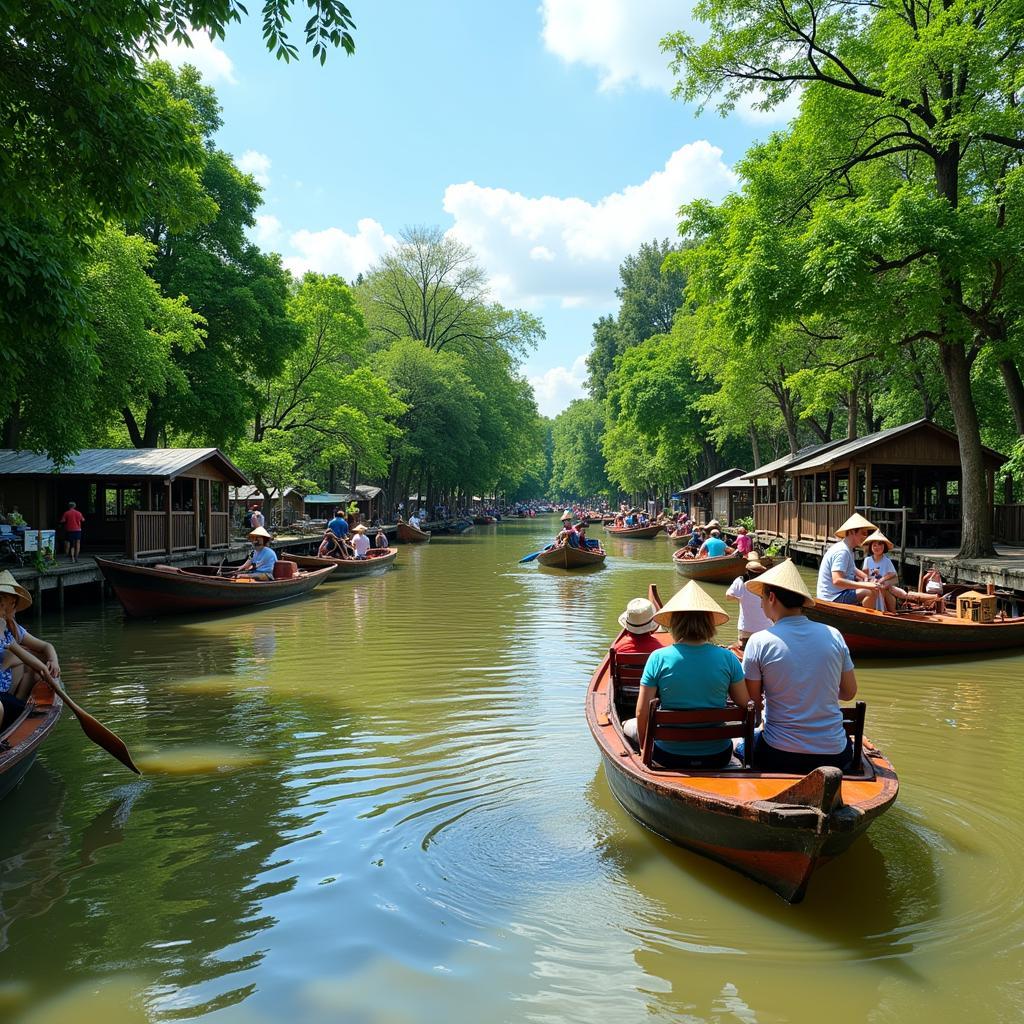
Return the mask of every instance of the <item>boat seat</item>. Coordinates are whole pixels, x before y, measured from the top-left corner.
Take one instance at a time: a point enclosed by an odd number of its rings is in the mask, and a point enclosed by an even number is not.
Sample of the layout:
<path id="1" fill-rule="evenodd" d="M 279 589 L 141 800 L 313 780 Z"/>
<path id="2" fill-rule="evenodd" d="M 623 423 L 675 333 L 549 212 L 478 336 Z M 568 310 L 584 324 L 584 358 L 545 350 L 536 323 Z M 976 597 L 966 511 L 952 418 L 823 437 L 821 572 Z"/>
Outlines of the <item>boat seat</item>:
<path id="1" fill-rule="evenodd" d="M 657 697 L 651 702 L 645 740 L 641 753 L 642 763 L 648 768 L 652 767 L 655 741 L 670 742 L 703 741 L 740 738 L 744 740 L 744 767 L 750 767 L 750 759 L 753 750 L 756 713 L 754 702 L 750 701 L 743 708 L 735 707 L 681 710 L 663 710 Z"/>
<path id="2" fill-rule="evenodd" d="M 619 652 L 612 646 L 609 650 L 609 668 L 614 700 L 622 707 L 634 708 L 639 694 L 640 682 L 650 652 Z"/>
<path id="3" fill-rule="evenodd" d="M 298 567 L 296 563 L 288 560 L 280 559 L 274 564 L 273 577 L 276 580 L 294 578 L 298 572 Z"/>
<path id="4" fill-rule="evenodd" d="M 844 730 L 853 741 L 853 762 L 847 774 L 859 774 L 863 767 L 862 761 L 863 749 L 864 727 L 866 712 L 866 701 L 857 701 L 854 706 L 841 706 Z"/>

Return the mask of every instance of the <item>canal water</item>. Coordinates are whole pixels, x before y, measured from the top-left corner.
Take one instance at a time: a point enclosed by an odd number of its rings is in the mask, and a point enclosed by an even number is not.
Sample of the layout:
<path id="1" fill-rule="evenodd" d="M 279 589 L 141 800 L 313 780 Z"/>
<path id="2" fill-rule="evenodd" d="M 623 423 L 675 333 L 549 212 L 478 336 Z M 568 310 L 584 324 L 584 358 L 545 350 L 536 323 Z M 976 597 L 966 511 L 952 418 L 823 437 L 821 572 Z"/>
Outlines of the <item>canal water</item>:
<path id="1" fill-rule="evenodd" d="M 39 631 L 59 645 L 66 683 L 80 702 L 121 735 L 148 769 L 138 781 L 87 740 L 68 713 L 23 785 L 0 806 L 0 1019 L 34 1024 L 192 1020 L 289 1024 L 494 1021 L 879 1022 L 1024 1019 L 1023 656 L 858 665 L 870 736 L 893 759 L 902 780 L 899 801 L 849 852 L 817 873 L 805 902 L 793 908 L 753 882 L 651 835 L 624 813 L 610 793 L 582 711 L 587 678 L 617 630 L 616 615 L 654 581 L 666 596 L 678 587 L 667 540 L 609 541 L 605 568 L 573 575 L 517 561 L 555 533 L 556 520 L 508 522 L 401 550 L 396 569 L 376 577 L 335 582 L 298 601 L 246 614 L 127 622 L 115 602 L 44 619 Z"/>

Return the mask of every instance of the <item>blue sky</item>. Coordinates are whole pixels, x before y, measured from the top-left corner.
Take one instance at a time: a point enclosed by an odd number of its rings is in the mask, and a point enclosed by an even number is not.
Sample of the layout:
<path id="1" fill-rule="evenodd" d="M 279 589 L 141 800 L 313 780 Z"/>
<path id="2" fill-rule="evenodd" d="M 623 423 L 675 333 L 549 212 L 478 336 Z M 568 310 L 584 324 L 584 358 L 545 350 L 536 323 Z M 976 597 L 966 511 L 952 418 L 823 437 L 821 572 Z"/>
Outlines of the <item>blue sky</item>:
<path id="1" fill-rule="evenodd" d="M 523 364 L 544 413 L 553 415 L 579 395 L 595 319 L 616 309 L 617 266 L 646 239 L 674 236 L 679 205 L 695 197 L 721 198 L 734 184 L 732 167 L 752 141 L 783 122 L 788 111 L 766 115 L 749 107 L 724 119 L 711 111 L 698 118 L 692 108 L 669 96 L 671 81 L 658 39 L 673 28 L 691 28 L 687 4 L 665 0 L 544 0 L 540 3 L 440 0 L 433 2 L 351 0 L 357 49 L 353 57 L 332 51 L 324 68 L 304 54 L 298 63 L 277 62 L 263 47 L 258 9 L 216 44 L 197 36 L 193 50 L 168 49 L 165 57 L 194 62 L 217 91 L 225 112 L 220 144 L 266 186 L 256 240 L 280 254 L 295 273 L 310 269 L 352 276 L 369 268 L 408 225 L 440 225 L 471 246 L 489 275 L 495 300 L 540 315 L 548 336 Z"/>

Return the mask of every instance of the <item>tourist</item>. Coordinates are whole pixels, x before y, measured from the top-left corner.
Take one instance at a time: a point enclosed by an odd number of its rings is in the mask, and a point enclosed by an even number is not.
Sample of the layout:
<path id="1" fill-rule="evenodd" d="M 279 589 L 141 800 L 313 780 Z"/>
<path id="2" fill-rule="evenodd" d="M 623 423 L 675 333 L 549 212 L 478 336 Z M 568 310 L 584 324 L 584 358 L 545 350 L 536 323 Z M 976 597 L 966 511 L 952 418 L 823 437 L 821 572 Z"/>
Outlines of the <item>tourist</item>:
<path id="1" fill-rule="evenodd" d="M 734 549 L 728 546 L 722 538 L 720 532 L 717 528 L 710 529 L 710 534 L 700 547 L 697 553 L 697 558 L 711 558 L 734 554 Z"/>
<path id="2" fill-rule="evenodd" d="M 408 523 L 413 529 L 420 530 L 421 528 L 421 521 L 418 512 L 414 511 L 410 517 Z"/>
<path id="3" fill-rule="evenodd" d="M 60 676 L 60 667 L 55 647 L 34 637 L 15 621 L 15 614 L 31 606 L 32 598 L 8 570 L 0 573 L 0 614 L 3 620 L 3 632 L 0 636 L 0 729 L 10 725 L 22 712 L 37 681 L 57 681 Z"/>
<path id="4" fill-rule="evenodd" d="M 867 608 L 873 607 L 879 591 L 884 588 L 875 581 L 867 580 L 865 573 L 856 567 L 853 551 L 866 537 L 878 528 L 856 512 L 835 531 L 835 535 L 840 539 L 828 549 L 822 559 L 817 582 L 817 599 L 852 605 L 859 604 Z"/>
<path id="5" fill-rule="evenodd" d="M 249 520 L 249 526 L 250 530 L 260 527 L 265 527 L 265 518 L 258 504 L 252 504 Z"/>
<path id="6" fill-rule="evenodd" d="M 345 558 L 345 545 L 331 529 L 327 528 L 324 532 L 323 538 L 317 552 L 317 557 Z"/>
<path id="7" fill-rule="evenodd" d="M 673 710 L 725 708 L 728 696 L 740 707 L 746 707 L 748 696 L 741 666 L 732 652 L 713 643 L 717 627 L 730 617 L 695 581 L 689 581 L 654 617 L 654 621 L 668 627 L 674 643 L 650 654 L 643 673 L 636 708 L 636 717 L 622 724 L 627 737 L 636 741 L 642 749 L 645 741 L 651 701 L 658 696 L 662 709 Z M 733 753 L 732 742 L 725 740 L 655 743 L 655 760 L 665 768 L 719 768 L 729 764 Z"/>
<path id="8" fill-rule="evenodd" d="M 77 509 L 75 501 L 69 501 L 67 510 L 63 514 L 58 524 L 65 529 L 65 555 L 70 557 L 72 562 L 77 562 L 80 552 L 82 532 L 84 517 Z"/>
<path id="9" fill-rule="evenodd" d="M 618 617 L 618 621 L 624 632 L 613 645 L 617 653 L 650 653 L 661 649 L 664 645 L 653 635 L 659 628 L 655 618 L 655 607 L 648 599 L 638 598 L 629 601 L 624 612 Z"/>
<path id="10" fill-rule="evenodd" d="M 852 746 L 844 727 L 839 701 L 853 700 L 858 688 L 850 653 L 840 632 L 833 627 L 807 619 L 802 610 L 815 604 L 794 563 L 788 559 L 745 584 L 760 599 L 762 610 L 773 625 L 753 635 L 746 644 L 743 659 L 743 673 L 750 698 L 756 702 L 764 695 L 764 724 L 755 737 L 752 765 L 756 770 L 804 774 L 820 766 L 848 767 L 852 760 Z"/>
<path id="11" fill-rule="evenodd" d="M 753 546 L 753 542 L 745 526 L 740 525 L 737 529 L 737 537 L 735 545 L 736 552 L 746 557 L 751 553 Z"/>
<path id="12" fill-rule="evenodd" d="M 387 537 L 382 527 L 380 528 L 375 537 L 375 545 L 378 550 L 387 550 L 389 546 Z"/>
<path id="13" fill-rule="evenodd" d="M 349 532 L 349 525 L 345 517 L 342 509 L 336 509 L 334 516 L 329 521 L 327 525 L 330 530 L 339 538 L 345 538 Z"/>
<path id="14" fill-rule="evenodd" d="M 895 612 L 898 598 L 906 598 L 907 592 L 894 585 L 899 575 L 887 553 L 895 546 L 881 531 L 877 530 L 866 538 L 863 545 L 867 552 L 863 559 L 861 568 L 868 580 L 872 580 L 879 584 L 881 588 L 876 595 L 876 610 Z"/>
<path id="15" fill-rule="evenodd" d="M 748 589 L 747 581 L 755 578 L 766 570 L 756 553 L 751 553 L 748 557 L 744 575 L 736 578 L 727 589 L 726 598 L 738 601 L 740 608 L 737 625 L 739 650 L 744 650 L 749 639 L 753 634 L 770 627 L 772 623 L 762 611 L 760 597 Z"/>
<path id="16" fill-rule="evenodd" d="M 361 523 L 353 527 L 351 544 L 354 551 L 356 559 L 365 560 L 371 545 L 369 537 L 367 535 L 367 528 Z"/>
<path id="17" fill-rule="evenodd" d="M 236 578 L 243 578 L 264 581 L 272 580 L 277 556 L 268 543 L 273 538 L 264 527 L 260 526 L 253 529 L 248 536 L 253 545 L 249 557 L 237 571 Z"/>
<path id="18" fill-rule="evenodd" d="M 943 580 L 937 568 L 933 567 L 923 574 L 922 580 L 924 595 L 931 598 L 934 604 L 935 610 L 941 610 L 943 606 L 944 584 Z"/>

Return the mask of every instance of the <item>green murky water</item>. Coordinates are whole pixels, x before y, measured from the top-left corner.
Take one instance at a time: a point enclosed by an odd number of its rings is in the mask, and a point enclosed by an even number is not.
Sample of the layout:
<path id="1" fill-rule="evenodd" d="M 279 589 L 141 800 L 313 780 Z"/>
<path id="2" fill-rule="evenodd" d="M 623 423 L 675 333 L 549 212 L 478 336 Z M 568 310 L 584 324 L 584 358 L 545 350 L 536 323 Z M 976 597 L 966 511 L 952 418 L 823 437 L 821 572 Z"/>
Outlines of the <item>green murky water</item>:
<path id="1" fill-rule="evenodd" d="M 80 701 L 125 738 L 148 771 L 140 782 L 87 742 L 68 714 L 22 787 L 0 806 L 0 1019 L 34 1024 L 188 1020 L 227 1022 L 582 1021 L 791 1022 L 1020 1021 L 1024 1016 L 1024 864 L 1022 656 L 858 666 L 871 737 L 891 756 L 902 778 L 899 803 L 855 847 L 816 876 L 805 904 L 791 908 L 762 887 L 644 832 L 611 798 L 581 710 L 584 688 L 626 602 L 656 581 L 665 595 L 677 588 L 668 541 L 610 541 L 606 568 L 573 576 L 516 561 L 555 531 L 550 519 L 517 521 L 401 550 L 397 569 L 373 578 L 335 582 L 300 601 L 237 616 L 126 622 L 115 603 L 44 620 L 40 631 L 60 646 L 66 681 Z"/>

